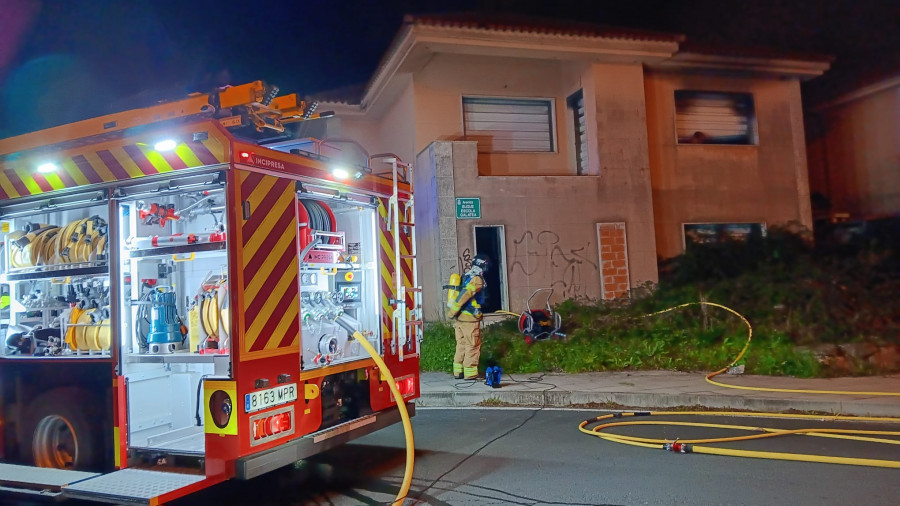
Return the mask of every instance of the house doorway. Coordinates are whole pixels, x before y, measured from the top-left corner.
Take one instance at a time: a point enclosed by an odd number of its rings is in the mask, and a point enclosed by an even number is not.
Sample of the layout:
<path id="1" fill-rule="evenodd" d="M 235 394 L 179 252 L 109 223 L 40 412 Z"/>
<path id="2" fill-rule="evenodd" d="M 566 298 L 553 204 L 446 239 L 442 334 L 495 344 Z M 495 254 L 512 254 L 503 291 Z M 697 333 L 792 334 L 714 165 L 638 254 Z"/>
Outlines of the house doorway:
<path id="1" fill-rule="evenodd" d="M 485 280 L 487 285 L 486 294 L 486 299 L 483 309 L 483 313 L 491 313 L 501 310 L 508 310 L 508 301 L 505 259 L 505 231 L 502 225 L 496 226 L 475 226 L 475 255 L 482 253 L 490 256 L 493 266 L 485 275 Z"/>

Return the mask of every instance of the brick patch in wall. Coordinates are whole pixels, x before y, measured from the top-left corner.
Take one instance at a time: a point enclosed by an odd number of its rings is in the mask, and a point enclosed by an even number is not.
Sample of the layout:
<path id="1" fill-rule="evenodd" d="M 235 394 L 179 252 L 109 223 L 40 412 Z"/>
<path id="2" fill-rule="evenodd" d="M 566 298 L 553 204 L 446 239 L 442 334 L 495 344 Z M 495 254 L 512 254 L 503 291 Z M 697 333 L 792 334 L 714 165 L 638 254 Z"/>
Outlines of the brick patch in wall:
<path id="1" fill-rule="evenodd" d="M 615 223 L 598 223 L 597 228 L 600 264 L 601 268 L 601 288 L 602 298 L 606 300 L 622 297 L 627 297 L 629 293 L 629 278 L 625 222 L 617 222 Z"/>

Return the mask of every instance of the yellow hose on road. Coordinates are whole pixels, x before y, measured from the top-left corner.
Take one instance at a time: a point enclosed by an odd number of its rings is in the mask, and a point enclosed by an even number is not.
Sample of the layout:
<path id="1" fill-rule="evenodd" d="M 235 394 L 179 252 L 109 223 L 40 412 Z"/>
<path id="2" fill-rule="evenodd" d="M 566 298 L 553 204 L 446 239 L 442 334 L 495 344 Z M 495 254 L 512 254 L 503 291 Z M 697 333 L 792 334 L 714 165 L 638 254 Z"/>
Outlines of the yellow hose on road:
<path id="1" fill-rule="evenodd" d="M 400 489 L 393 503 L 391 504 L 401 505 L 405 499 L 411 484 L 414 466 L 414 441 L 410 418 L 406 406 L 405 402 L 396 384 L 396 382 L 382 358 L 363 335 L 357 331 L 352 331 L 352 336 L 369 354 L 379 367 L 382 374 L 386 376 L 389 387 L 393 395 L 400 413 L 405 436 L 406 448 L 406 464 L 404 476 Z"/>
<path id="2" fill-rule="evenodd" d="M 825 421 L 860 421 L 890 423 L 900 423 L 900 418 L 876 417 L 828 416 L 755 412 L 749 413 L 685 411 L 681 412 L 647 412 L 618 413 L 600 416 L 581 422 L 578 428 L 581 432 L 619 443 L 648 448 L 662 449 L 682 453 L 698 453 L 725 456 L 840 464 L 900 469 L 900 461 L 829 456 L 823 455 L 741 450 L 695 445 L 699 443 L 718 443 L 749 440 L 797 434 L 812 436 L 846 439 L 883 444 L 900 445 L 900 440 L 886 438 L 882 436 L 900 436 L 900 431 L 880 431 L 818 428 L 796 429 L 781 429 L 734 425 L 682 422 L 638 421 L 605 423 L 587 430 L 588 425 L 612 418 L 668 415 L 673 416 L 733 416 L 797 419 L 813 419 Z M 743 436 L 686 440 L 669 440 L 620 435 L 600 432 L 608 428 L 628 425 L 668 425 L 716 428 L 762 432 L 748 436 Z M 719 304 L 708 302 L 690 302 L 649 314 L 643 317 L 654 316 L 692 305 L 703 305 L 721 308 L 738 316 L 748 328 L 748 339 L 741 351 L 729 365 L 705 376 L 706 381 L 716 386 L 746 390 L 777 392 L 874 396 L 900 396 L 900 392 L 872 392 L 771 388 L 730 385 L 711 380 L 716 376 L 725 372 L 743 358 L 749 347 L 753 332 L 752 326 L 746 318 L 735 310 Z"/>
<path id="3" fill-rule="evenodd" d="M 641 412 L 619 413 L 600 416 L 581 422 L 578 427 L 581 432 L 615 442 L 647 448 L 661 449 L 682 453 L 698 453 L 715 455 L 851 465 L 900 469 L 900 461 L 829 456 L 823 455 L 754 451 L 700 446 L 696 443 L 720 443 L 799 434 L 823 437 L 833 437 L 885 444 L 900 445 L 900 440 L 894 439 L 868 437 L 862 436 L 900 436 L 900 431 L 881 431 L 819 428 L 797 429 L 779 429 L 751 426 L 682 422 L 646 421 L 627 421 L 606 423 L 587 429 L 588 425 L 613 418 L 655 416 L 737 416 L 763 418 L 812 419 L 824 421 L 860 421 L 890 423 L 900 423 L 900 418 L 882 417 L 866 417 L 802 415 L 798 414 L 713 412 L 682 411 L 678 412 Z M 622 435 L 600 431 L 608 428 L 628 425 L 679 425 L 754 431 L 760 431 L 764 433 L 745 436 L 715 438 L 670 440 Z"/>

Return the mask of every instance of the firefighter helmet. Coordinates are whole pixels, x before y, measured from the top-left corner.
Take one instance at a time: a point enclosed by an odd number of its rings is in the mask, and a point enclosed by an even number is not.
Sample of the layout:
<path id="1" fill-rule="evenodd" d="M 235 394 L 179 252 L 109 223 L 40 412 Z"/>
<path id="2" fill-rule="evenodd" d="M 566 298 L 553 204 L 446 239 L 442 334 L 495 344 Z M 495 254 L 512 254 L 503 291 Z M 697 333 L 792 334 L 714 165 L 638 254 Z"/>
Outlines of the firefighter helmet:
<path id="1" fill-rule="evenodd" d="M 491 260 L 489 256 L 483 253 L 479 253 L 474 257 L 472 265 L 479 268 L 484 272 L 486 272 L 491 269 L 492 264 Z"/>

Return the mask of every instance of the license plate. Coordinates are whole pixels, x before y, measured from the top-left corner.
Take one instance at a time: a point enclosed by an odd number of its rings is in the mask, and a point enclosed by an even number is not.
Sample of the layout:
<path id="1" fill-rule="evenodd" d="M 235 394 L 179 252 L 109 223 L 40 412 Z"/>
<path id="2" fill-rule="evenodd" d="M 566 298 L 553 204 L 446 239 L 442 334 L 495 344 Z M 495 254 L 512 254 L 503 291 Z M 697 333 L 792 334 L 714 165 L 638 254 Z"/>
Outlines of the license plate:
<path id="1" fill-rule="evenodd" d="M 258 411 L 297 400 L 298 396 L 297 391 L 297 384 L 289 384 L 250 393 L 245 395 L 245 412 L 250 413 Z"/>

